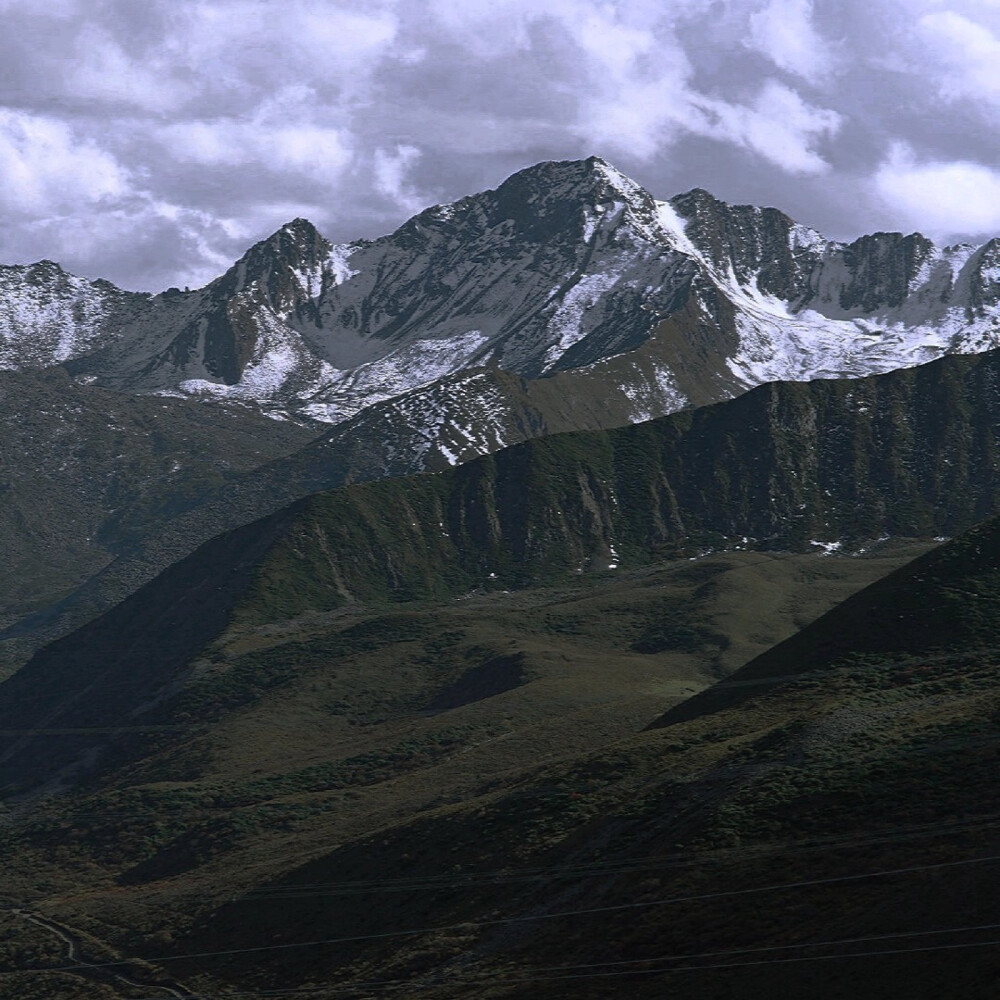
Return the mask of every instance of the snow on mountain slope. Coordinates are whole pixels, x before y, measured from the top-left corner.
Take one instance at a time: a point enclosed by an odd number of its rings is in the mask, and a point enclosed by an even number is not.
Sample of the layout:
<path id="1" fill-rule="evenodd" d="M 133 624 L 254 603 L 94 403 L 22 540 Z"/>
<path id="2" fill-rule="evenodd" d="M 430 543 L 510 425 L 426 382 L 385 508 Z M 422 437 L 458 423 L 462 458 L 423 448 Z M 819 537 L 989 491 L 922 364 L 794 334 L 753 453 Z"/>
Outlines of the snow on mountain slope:
<path id="1" fill-rule="evenodd" d="M 364 457 L 356 456 L 349 463 L 356 473 L 371 478 L 374 469 L 390 469 L 399 475 L 438 470 L 496 451 L 530 437 L 517 424 L 533 409 L 518 379 L 494 369 L 476 369 L 444 377 L 429 385 L 395 397 L 368 408 L 313 444 L 312 451 L 320 452 L 334 445 L 343 452 L 346 442 L 360 442 L 365 451 Z"/>
<path id="2" fill-rule="evenodd" d="M 1000 345 L 999 243 L 994 240 L 979 248 L 964 244 L 939 249 L 920 235 L 878 233 L 847 244 L 831 242 L 773 209 L 726 205 L 697 190 L 674 199 L 670 207 L 679 218 L 687 251 L 697 258 L 730 308 L 738 346 L 726 360 L 731 373 L 747 388 L 769 381 L 864 376 L 917 365 L 949 353 L 977 353 Z M 702 310 L 709 316 L 713 311 L 702 295 Z"/>
<path id="3" fill-rule="evenodd" d="M 28 266 L 0 266 L 0 369 L 19 369 L 52 365 L 91 352 L 116 336 L 121 314 L 147 297 L 122 291 L 105 281 L 90 282 L 64 272 L 55 262 L 44 260 Z"/>
<path id="4" fill-rule="evenodd" d="M 697 268 L 689 257 L 673 249 L 658 223 L 656 204 L 642 189 L 598 159 L 579 163 L 543 164 L 515 175 L 497 190 L 427 210 L 384 239 L 332 247 L 304 220 L 296 220 L 250 250 L 227 274 L 200 291 L 153 296 L 126 332 L 93 350 L 76 351 L 69 359 L 72 371 L 119 390 L 197 394 L 258 403 L 331 422 L 343 420 L 369 406 L 470 367 L 492 365 L 532 377 L 586 365 L 635 348 L 650 334 L 658 314 L 670 313 Z"/>
<path id="5" fill-rule="evenodd" d="M 120 390 L 192 395 L 257 404 L 272 412 L 334 423 L 468 369 L 494 367 L 534 379 L 572 370 L 593 380 L 592 392 L 623 391 L 637 399 L 631 421 L 732 396 L 763 381 L 884 372 L 950 353 L 983 351 L 1000 343 L 1000 241 L 939 249 L 919 235 L 876 233 L 848 244 L 834 243 L 773 209 L 728 205 L 697 189 L 662 203 L 598 157 L 582 161 L 543 163 L 514 174 L 496 189 L 423 211 L 386 237 L 333 247 L 306 220 L 296 219 L 248 251 L 226 274 L 199 291 L 139 295 L 70 277 L 49 263 L 0 270 L 0 366 L 27 367 L 63 362 L 74 375 Z"/>

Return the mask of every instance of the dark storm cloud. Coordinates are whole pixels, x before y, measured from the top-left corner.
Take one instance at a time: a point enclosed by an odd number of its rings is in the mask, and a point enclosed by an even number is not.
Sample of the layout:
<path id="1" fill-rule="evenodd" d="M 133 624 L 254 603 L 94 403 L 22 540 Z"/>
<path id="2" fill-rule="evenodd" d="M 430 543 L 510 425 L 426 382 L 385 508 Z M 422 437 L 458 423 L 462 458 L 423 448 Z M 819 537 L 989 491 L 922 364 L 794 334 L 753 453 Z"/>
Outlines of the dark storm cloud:
<path id="1" fill-rule="evenodd" d="M 645 0 L 372 0 L 361 4 L 335 0 L 96 0 L 0 0 L 0 259 L 15 262 L 51 256 L 78 272 L 146 289 L 208 281 L 253 242 L 296 215 L 306 215 L 335 241 L 388 232 L 421 206 L 470 194 L 539 159 L 603 155 L 661 197 L 702 185 L 728 200 L 774 204 L 836 238 L 876 228 L 921 229 L 941 239 L 1000 232 L 1000 4 L 994 0 L 696 0 L 667 4 Z"/>

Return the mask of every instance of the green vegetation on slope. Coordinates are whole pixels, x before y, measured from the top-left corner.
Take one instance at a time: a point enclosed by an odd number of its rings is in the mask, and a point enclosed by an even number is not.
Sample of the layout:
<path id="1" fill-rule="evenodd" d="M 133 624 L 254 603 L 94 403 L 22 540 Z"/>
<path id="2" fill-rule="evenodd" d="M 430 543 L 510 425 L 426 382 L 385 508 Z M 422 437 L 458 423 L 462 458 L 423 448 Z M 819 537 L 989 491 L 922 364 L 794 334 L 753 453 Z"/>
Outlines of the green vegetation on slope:
<path id="1" fill-rule="evenodd" d="M 743 664 L 881 569 L 875 561 L 732 551 L 705 557 L 712 547 L 809 547 L 815 541 L 867 547 L 882 532 L 951 533 L 993 509 L 996 358 L 985 356 L 859 382 L 765 387 L 730 403 L 603 435 L 564 435 L 523 445 L 439 475 L 361 485 L 319 495 L 207 544 L 94 623 L 44 650 L 0 688 L 0 777 L 9 795 L 6 856 L 16 858 L 9 891 L 118 951 L 151 956 L 288 940 L 479 920 L 485 912 L 526 916 L 551 906 L 708 893 L 783 877 L 772 849 L 791 850 L 803 882 L 857 871 L 857 852 L 795 853 L 833 830 L 847 841 L 891 838 L 864 856 L 876 869 L 987 853 L 996 803 L 989 777 L 996 736 L 996 524 L 990 523 L 865 596 L 817 627 L 827 648 L 806 637 L 752 666 L 748 679 L 788 681 L 716 689 L 666 717 L 667 726 L 637 734 L 674 702 Z M 231 984 L 345 983 L 364 977 L 436 975 L 436 996 L 520 995 L 503 981 L 517 968 L 651 955 L 668 940 L 677 954 L 813 942 L 858 928 L 904 933 L 907 920 L 987 922 L 988 905 L 963 875 L 934 904 L 914 889 L 878 895 L 822 893 L 788 912 L 716 906 L 609 927 L 597 918 L 547 930 L 485 927 L 315 952 L 307 962 L 184 963 L 183 975 L 206 993 Z M 653 858 L 666 848 L 706 863 L 679 873 L 464 891 L 415 889 L 391 910 L 368 902 L 272 906 L 260 886 L 473 874 L 496 869 Z M 959 817 L 963 832 L 900 849 L 897 831 L 941 826 Z M 900 981 L 944 984 L 945 966 L 915 961 Z M 734 978 L 723 976 L 704 992 L 732 997 Z M 971 996 L 983 964 L 969 963 L 965 994 Z M 654 996 L 663 985 L 653 977 L 631 985 Z M 793 995 L 813 988 L 789 973 Z M 719 851 L 740 861 L 714 868 Z"/>
<path id="2" fill-rule="evenodd" d="M 1000 969 L 997 947 L 1000 792 L 995 770 L 1000 739 L 1000 519 L 994 519 L 860 592 L 735 675 L 746 687 L 727 681 L 681 704 L 655 729 L 539 766 L 512 788 L 501 788 L 316 857 L 269 888 L 224 905 L 178 947 L 184 953 L 196 941 L 256 947 L 271 941 L 390 934 L 297 954 L 258 953 L 251 963 L 186 964 L 192 975 L 260 988 L 277 983 L 323 983 L 330 989 L 387 981 L 441 1000 L 468 996 L 553 998 L 633 996 L 754 1000 L 780 996 L 813 996 L 827 1000 L 993 996 Z M 391 906 L 373 904 L 391 892 Z"/>
<path id="3" fill-rule="evenodd" d="M 70 702 L 48 726 L 98 725 L 123 716 L 171 729 L 103 734 L 103 755 L 67 778 L 64 795 L 8 799 L 3 851 L 8 862 L 5 896 L 94 937 L 114 954 L 154 956 L 201 937 L 197 922 L 226 900 L 283 878 L 308 858 L 323 858 L 335 844 L 395 843 L 416 816 L 433 823 L 483 810 L 503 842 L 511 821 L 522 815 L 527 847 L 546 850 L 562 837 L 553 809 L 592 819 L 600 798 L 579 798 L 578 787 L 598 788 L 603 769 L 585 778 L 536 782 L 541 768 L 564 766 L 628 738 L 668 706 L 712 682 L 907 556 L 889 547 L 883 556 L 853 560 L 761 553 L 732 553 L 634 571 L 575 578 L 563 587 L 477 594 L 458 600 L 347 608 L 258 624 L 232 623 L 206 642 L 177 681 L 135 689 L 134 659 L 90 692 L 63 690 Z M 25 741 L 23 761 L 59 761 L 68 741 L 76 753 L 94 744 L 95 736 L 48 734 Z M 165 970 L 213 993 L 218 970 Z M 19 712 L 48 693 L 52 680 L 38 676 L 39 687 L 19 689 Z M 169 636 L 133 607 L 138 634 Z M 179 586 L 157 606 L 175 609 Z M 510 794 L 513 805 L 498 816 L 495 805 Z M 247 554 L 246 539 L 236 537 L 231 550 Z M 196 591 L 192 600 L 205 601 L 212 588 Z M 399 919 L 419 916 L 406 904 Z M 87 957 L 107 954 L 90 944 Z"/>
<path id="4" fill-rule="evenodd" d="M 954 536 L 997 510 L 1000 352 L 964 357 L 955 356 L 874 378 L 766 385 L 727 402 L 612 431 L 549 436 L 445 472 L 440 480 L 363 488 L 314 503 L 313 523 L 301 526 L 294 549 L 278 553 L 260 575 L 258 596 L 273 612 L 329 608 L 355 597 L 434 597 L 499 581 L 505 587 L 557 581 L 565 574 L 619 563 L 633 566 L 719 547 L 806 548 L 815 541 L 856 548 L 884 535 L 924 537 Z M 321 486 L 412 469 L 409 447 L 392 452 L 384 439 L 407 431 L 407 420 L 386 408 L 334 431 L 296 454 L 228 484 L 204 503 L 140 538 L 130 510 L 116 515 L 137 551 L 96 577 L 57 610 L 61 624 L 84 621 L 207 538 Z M 510 402 L 508 437 L 532 436 L 579 423 L 590 426 L 614 422 L 620 401 L 596 400 L 566 372 L 556 379 L 527 383 L 505 375 L 491 375 L 491 386 Z M 48 615 L 19 624 L 22 646 L 55 621 Z M 135 511 L 155 510 L 155 504 L 136 502 Z M 205 497 L 200 480 L 189 500 Z"/>
<path id="5" fill-rule="evenodd" d="M 860 547 L 883 535 L 941 536 L 966 530 L 994 510 L 998 474 L 996 434 L 1000 423 L 1000 394 L 995 390 L 1000 354 L 948 358 L 920 368 L 867 379 L 766 385 L 732 401 L 609 432 L 556 435 L 502 451 L 438 476 L 362 485 L 314 497 L 288 538 L 274 548 L 258 572 L 243 612 L 265 618 L 346 605 L 350 600 L 436 598 L 476 587 L 547 584 L 612 565 L 638 566 L 667 557 L 732 546 L 808 549 L 813 541 Z"/>
<path id="6" fill-rule="evenodd" d="M 963 535 L 904 566 L 844 602 L 800 632 L 744 666 L 723 685 L 707 691 L 667 714 L 659 724 L 663 725 L 741 703 L 754 695 L 762 683 L 807 672 L 869 669 L 902 677 L 936 673 L 957 662 L 959 670 L 978 662 L 979 656 L 990 656 L 1000 637 L 1000 518 L 991 518 Z M 829 677 L 819 683 L 835 683 Z"/>
<path id="7" fill-rule="evenodd" d="M 5 571 L 0 580 L 0 626 L 58 599 L 118 555 L 132 548 L 138 539 L 249 471 L 305 444 L 315 434 L 300 426 L 270 420 L 244 407 L 209 407 L 194 401 L 159 397 L 133 397 L 74 382 L 62 368 L 37 372 L 0 372 L 0 413 L 4 428 L 4 446 L 0 456 L 0 540 L 5 556 Z"/>

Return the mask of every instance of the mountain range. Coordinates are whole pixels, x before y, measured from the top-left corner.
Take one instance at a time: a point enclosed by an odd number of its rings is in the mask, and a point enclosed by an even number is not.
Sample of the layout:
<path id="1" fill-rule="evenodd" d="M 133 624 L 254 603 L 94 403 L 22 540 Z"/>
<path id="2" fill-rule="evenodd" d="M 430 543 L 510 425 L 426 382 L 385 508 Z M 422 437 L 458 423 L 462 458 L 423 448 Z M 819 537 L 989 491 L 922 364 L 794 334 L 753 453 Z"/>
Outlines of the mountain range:
<path id="1" fill-rule="evenodd" d="M 334 247 L 302 218 L 280 229 L 205 288 L 148 295 L 70 276 L 51 262 L 0 269 L 0 538 L 8 569 L 0 581 L 0 853 L 0 993 L 65 1000 L 299 992 L 320 997 L 418 991 L 430 997 L 682 996 L 988 997 L 995 982 L 996 797 L 1000 403 L 1000 242 L 938 248 L 920 235 L 882 234 L 831 242 L 774 209 L 726 205 L 700 189 L 660 202 L 598 157 L 527 168 L 494 190 L 424 211 L 385 238 Z"/>
<path id="2" fill-rule="evenodd" d="M 1 513 L 5 545 L 21 559 L 8 587 L 0 587 L 0 620 L 9 625 L 34 612 L 78 624 L 214 534 L 261 516 L 312 491 L 364 479 L 436 470 L 551 432 L 613 428 L 730 398 L 764 381 L 867 376 L 952 354 L 986 351 L 997 344 L 997 243 L 938 248 L 919 235 L 877 233 L 846 244 L 825 239 L 774 209 L 727 205 L 698 189 L 663 203 L 597 157 L 528 167 L 495 189 L 422 212 L 388 237 L 334 247 L 301 218 L 250 249 L 226 274 L 202 289 L 148 295 L 70 276 L 50 262 L 0 269 L 0 366 L 19 375 L 23 387 L 56 365 L 69 375 L 87 438 L 92 474 L 81 477 L 59 460 L 40 460 L 37 441 L 74 433 L 67 415 L 35 408 L 36 434 L 9 434 L 1 461 L 11 471 Z M 110 408 L 172 414 L 184 397 L 201 402 L 204 426 L 218 419 L 223 442 L 234 413 L 246 413 L 242 473 L 196 475 L 172 500 L 150 504 L 145 495 L 160 472 L 137 451 L 96 430 Z M 167 467 L 200 468 L 215 453 L 207 437 L 166 435 L 157 446 Z M 65 503 L 36 503 L 39 489 L 49 498 L 76 496 L 90 512 L 84 525 Z M 2 397 L 18 415 L 31 412 L 25 391 L 9 388 Z M 5 644 L 8 666 L 22 662 L 30 643 Z M 294 451 L 317 438 L 291 465 L 264 466 Z M 79 586 L 107 591 L 107 598 L 72 598 Z M 79 611 L 60 610 L 68 598 Z"/>
<path id="3" fill-rule="evenodd" d="M 193 395 L 249 402 L 271 411 L 338 423 L 372 404 L 471 368 L 497 368 L 532 379 L 567 370 L 585 371 L 600 386 L 611 381 L 629 391 L 632 422 L 726 398 L 764 381 L 864 375 L 910 365 L 948 353 L 970 353 L 998 345 L 1000 242 L 939 248 L 918 234 L 875 233 L 848 244 L 831 241 L 773 209 L 726 205 L 700 189 L 661 202 L 598 157 L 587 160 L 538 164 L 512 176 L 495 190 L 426 210 L 383 239 L 331 246 L 307 220 L 297 219 L 249 250 L 228 272 L 201 290 L 138 294 L 69 276 L 51 262 L 5 268 L 0 278 L 0 365 L 13 370 L 62 363 L 78 379 L 129 392 Z"/>

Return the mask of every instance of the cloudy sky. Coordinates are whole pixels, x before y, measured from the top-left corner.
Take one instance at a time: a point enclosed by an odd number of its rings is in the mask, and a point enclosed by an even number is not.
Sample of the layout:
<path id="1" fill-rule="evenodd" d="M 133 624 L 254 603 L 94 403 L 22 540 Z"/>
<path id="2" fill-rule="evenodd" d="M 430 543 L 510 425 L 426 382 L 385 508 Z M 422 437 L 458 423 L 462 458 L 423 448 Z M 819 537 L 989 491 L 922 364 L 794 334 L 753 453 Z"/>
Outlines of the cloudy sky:
<path id="1" fill-rule="evenodd" d="M 143 290 L 202 284 L 226 268 L 250 244 L 299 214 L 307 217 L 335 242 L 388 233 L 419 208 L 494 186 L 513 171 L 540 160 L 602 155 L 662 198 L 699 185 L 730 201 L 771 204 L 839 239 L 878 229 L 920 230 L 942 241 L 1000 233 L 1000 0 L 78 0 L 0 0 L 0 263 L 55 259 L 74 272 Z"/>

